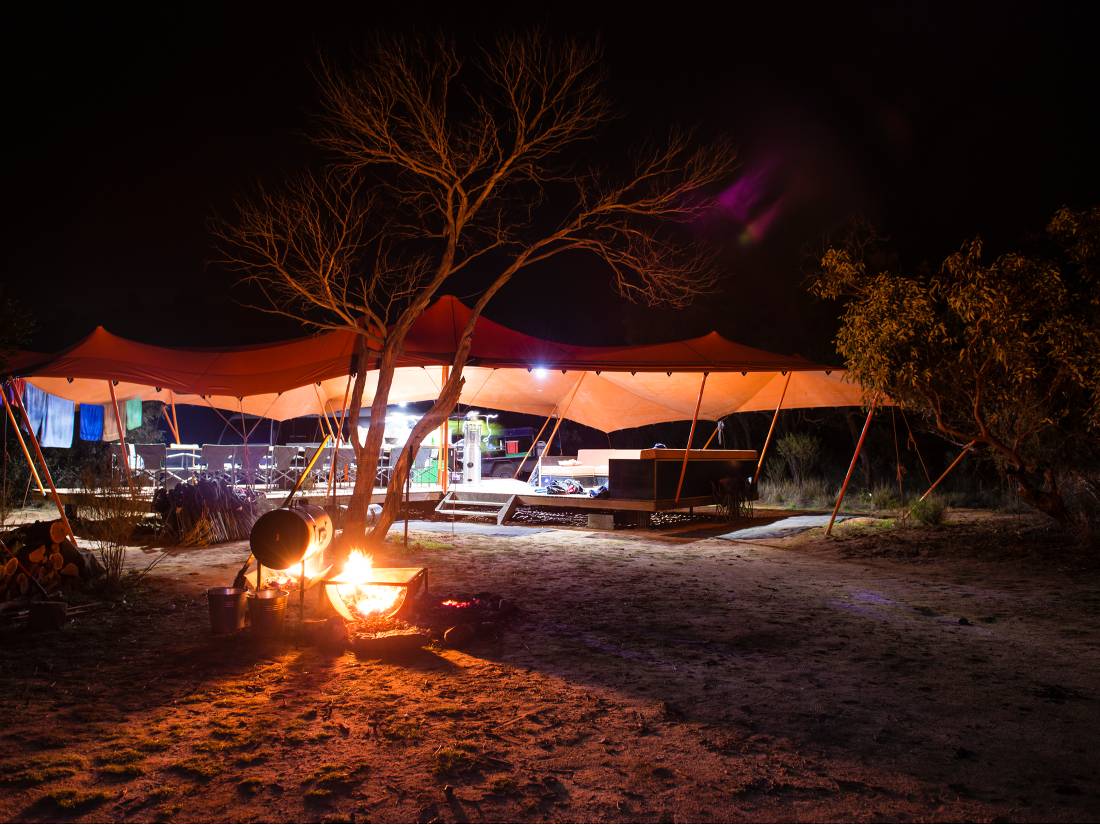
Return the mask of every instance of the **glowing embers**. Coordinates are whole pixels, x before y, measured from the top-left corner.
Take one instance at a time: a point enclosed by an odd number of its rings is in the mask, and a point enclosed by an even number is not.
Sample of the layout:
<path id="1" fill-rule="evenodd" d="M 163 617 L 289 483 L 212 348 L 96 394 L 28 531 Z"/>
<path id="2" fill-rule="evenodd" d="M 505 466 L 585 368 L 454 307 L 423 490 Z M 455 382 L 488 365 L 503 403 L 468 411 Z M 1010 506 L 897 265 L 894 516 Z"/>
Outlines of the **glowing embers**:
<path id="1" fill-rule="evenodd" d="M 403 587 L 373 583 L 375 573 L 371 557 L 360 550 L 352 550 L 341 572 L 330 582 L 326 582 L 325 591 L 334 609 L 344 618 L 349 621 L 361 618 L 385 615 L 398 606 L 403 593 Z"/>

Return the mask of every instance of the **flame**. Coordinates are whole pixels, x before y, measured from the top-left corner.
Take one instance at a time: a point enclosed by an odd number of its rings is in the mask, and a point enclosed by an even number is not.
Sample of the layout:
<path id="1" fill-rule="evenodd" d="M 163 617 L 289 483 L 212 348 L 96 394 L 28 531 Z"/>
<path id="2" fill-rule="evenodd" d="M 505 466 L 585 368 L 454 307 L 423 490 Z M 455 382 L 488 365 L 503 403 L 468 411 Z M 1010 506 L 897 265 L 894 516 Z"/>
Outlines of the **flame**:
<path id="1" fill-rule="evenodd" d="M 402 593 L 399 587 L 369 584 L 372 578 L 373 568 L 372 558 L 360 550 L 353 550 L 338 577 L 340 583 L 328 586 L 326 590 L 335 609 L 348 620 L 355 618 L 347 607 L 353 608 L 358 617 L 367 617 L 372 615 L 383 614 L 392 608 Z"/>
<path id="2" fill-rule="evenodd" d="M 460 601 L 452 599 L 448 599 L 441 602 L 442 607 L 443 606 L 465 608 L 470 606 L 472 602 L 466 601 Z"/>

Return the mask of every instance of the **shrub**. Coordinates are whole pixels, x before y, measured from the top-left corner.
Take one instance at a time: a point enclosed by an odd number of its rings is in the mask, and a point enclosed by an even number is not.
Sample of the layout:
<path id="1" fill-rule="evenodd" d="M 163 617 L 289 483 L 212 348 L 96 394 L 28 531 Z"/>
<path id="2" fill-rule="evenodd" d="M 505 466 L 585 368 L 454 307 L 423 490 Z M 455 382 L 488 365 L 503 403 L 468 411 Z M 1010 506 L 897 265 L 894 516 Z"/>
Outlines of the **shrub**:
<path id="1" fill-rule="evenodd" d="M 935 526 L 943 523 L 946 510 L 946 504 L 943 499 L 937 496 L 930 496 L 913 504 L 908 516 L 916 523 L 929 526 Z"/>
<path id="2" fill-rule="evenodd" d="M 810 473 L 816 468 L 821 456 L 821 441 L 814 435 L 802 433 L 791 433 L 779 439 L 776 443 L 776 450 L 779 456 L 785 460 L 791 476 L 800 490 L 802 489 L 809 478 Z"/>
<path id="3" fill-rule="evenodd" d="M 878 511 L 895 509 L 900 505 L 900 501 L 898 493 L 896 489 L 889 485 L 877 485 L 871 492 L 870 496 L 872 509 Z"/>

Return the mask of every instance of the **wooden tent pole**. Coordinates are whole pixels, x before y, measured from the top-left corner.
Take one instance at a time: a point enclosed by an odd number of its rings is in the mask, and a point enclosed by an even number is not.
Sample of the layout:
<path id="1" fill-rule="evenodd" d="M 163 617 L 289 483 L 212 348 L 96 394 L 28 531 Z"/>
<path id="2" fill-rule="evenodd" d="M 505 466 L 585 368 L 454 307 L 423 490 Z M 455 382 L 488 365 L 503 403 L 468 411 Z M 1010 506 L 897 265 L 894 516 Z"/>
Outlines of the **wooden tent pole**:
<path id="1" fill-rule="evenodd" d="M 513 476 L 513 480 L 517 479 L 531 453 L 536 447 L 539 439 L 545 430 L 551 419 L 555 416 L 556 408 L 545 420 L 542 426 L 533 440 L 531 445 L 518 466 Z"/>
<path id="2" fill-rule="evenodd" d="M 926 499 L 936 488 L 956 467 L 970 450 L 976 445 L 976 441 L 972 441 L 965 445 L 960 453 L 914 504 L 913 507 L 918 503 Z M 904 517 L 906 519 L 911 515 L 912 507 L 906 513 Z"/>
<path id="3" fill-rule="evenodd" d="M 130 467 L 125 439 L 125 429 L 122 421 L 116 396 L 113 382 L 109 378 L 107 381 L 117 426 L 119 431 L 120 451 L 122 455 L 126 476 L 128 486 L 133 494 L 134 490 L 132 476 Z"/>
<path id="4" fill-rule="evenodd" d="M 7 392 L 2 393 L 4 397 L 3 402 L 9 418 L 11 422 L 31 473 L 42 495 L 45 496 L 46 492 L 32 459 L 10 405 L 7 399 Z"/>
<path id="5" fill-rule="evenodd" d="M 876 394 L 868 411 L 867 417 L 854 451 L 852 459 L 834 507 L 826 530 L 825 535 L 830 536 L 833 525 L 845 495 L 862 447 L 864 443 L 878 399 Z"/>
<path id="6" fill-rule="evenodd" d="M 38 440 L 31 427 L 31 422 L 19 396 L 15 395 L 16 404 L 20 410 L 37 457 L 49 486 L 51 494 L 67 533 L 74 546 L 77 546 L 77 540 L 65 512 Z"/>
<path id="7" fill-rule="evenodd" d="M 450 412 L 440 425 L 440 454 L 439 479 L 442 492 L 446 495 L 449 485 L 449 463 L 450 432 L 449 428 Z M 449 379 L 449 365 L 441 365 L 441 391 Z"/>
<path id="8" fill-rule="evenodd" d="M 691 446 L 697 422 L 708 373 L 704 372 L 702 379 L 695 409 L 693 416 L 682 463 L 675 497 L 674 504 L 678 504 L 680 500 L 682 489 L 686 474 L 686 469 L 688 464 Z"/>
<path id="9" fill-rule="evenodd" d="M 756 485 L 759 479 L 767 452 L 773 436 L 779 413 L 782 407 L 783 402 L 793 375 L 793 371 L 788 371 L 783 389 L 768 430 L 764 444 L 758 459 L 758 463 L 753 478 L 753 484 Z"/>

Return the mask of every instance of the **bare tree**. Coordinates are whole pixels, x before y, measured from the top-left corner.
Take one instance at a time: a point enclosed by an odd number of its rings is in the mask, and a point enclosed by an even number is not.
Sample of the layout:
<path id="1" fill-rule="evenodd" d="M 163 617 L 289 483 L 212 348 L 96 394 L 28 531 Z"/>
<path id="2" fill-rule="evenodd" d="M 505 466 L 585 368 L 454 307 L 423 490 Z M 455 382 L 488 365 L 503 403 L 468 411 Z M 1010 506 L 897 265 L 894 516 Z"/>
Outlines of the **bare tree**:
<path id="1" fill-rule="evenodd" d="M 216 227 L 227 260 L 266 296 L 263 308 L 319 329 L 350 329 L 363 340 L 350 407 L 354 434 L 368 367 L 379 371 L 365 444 L 356 443 L 358 472 L 345 532 L 361 536 L 379 460 L 386 409 L 395 369 L 413 323 L 456 274 L 469 271 L 480 278 L 479 293 L 438 400 L 416 426 L 395 465 L 382 518 L 372 535 L 384 536 L 400 505 L 399 491 L 423 437 L 444 422 L 459 398 L 476 320 L 490 300 L 518 273 L 562 254 L 588 254 L 603 262 L 619 292 L 630 300 L 681 307 L 714 287 L 716 275 L 710 256 L 679 240 L 675 227 L 691 222 L 711 205 L 707 190 L 731 173 L 734 154 L 726 143 L 696 149 L 688 134 L 675 132 L 664 143 L 637 151 L 623 176 L 609 176 L 578 161 L 582 150 L 613 114 L 602 92 L 599 48 L 574 41 L 556 41 L 539 32 L 504 37 L 466 63 L 450 41 L 383 40 L 361 67 L 341 72 L 323 63 L 318 75 L 324 114 L 312 139 L 332 158 L 324 176 L 306 176 L 278 196 L 263 193 L 241 205 L 239 219 Z"/>

